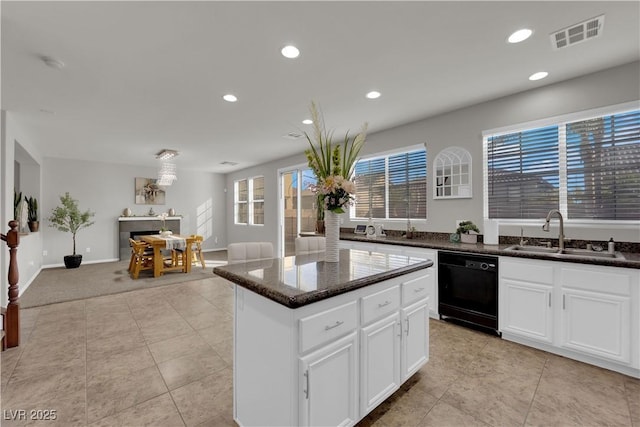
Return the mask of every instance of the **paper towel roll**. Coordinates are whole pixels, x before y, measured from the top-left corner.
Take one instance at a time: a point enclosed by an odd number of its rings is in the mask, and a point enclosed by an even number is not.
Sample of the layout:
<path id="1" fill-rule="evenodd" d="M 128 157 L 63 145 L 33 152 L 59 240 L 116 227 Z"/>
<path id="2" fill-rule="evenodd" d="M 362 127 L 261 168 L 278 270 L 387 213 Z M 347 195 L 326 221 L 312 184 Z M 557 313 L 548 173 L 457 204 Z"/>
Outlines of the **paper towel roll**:
<path id="1" fill-rule="evenodd" d="M 483 244 L 496 245 L 499 243 L 499 224 L 497 220 L 493 219 L 484 219 L 484 229 Z"/>

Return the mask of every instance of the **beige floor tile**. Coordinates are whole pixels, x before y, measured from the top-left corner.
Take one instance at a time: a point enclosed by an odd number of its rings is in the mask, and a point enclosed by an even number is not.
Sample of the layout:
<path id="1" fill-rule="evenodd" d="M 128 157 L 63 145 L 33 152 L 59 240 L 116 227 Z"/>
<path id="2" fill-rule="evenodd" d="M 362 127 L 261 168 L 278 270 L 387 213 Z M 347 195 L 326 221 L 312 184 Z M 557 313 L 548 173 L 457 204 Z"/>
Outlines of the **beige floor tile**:
<path id="1" fill-rule="evenodd" d="M 56 393 L 49 395 L 45 400 L 35 403 L 29 404 L 20 408 L 25 411 L 24 417 L 8 417 L 13 419 L 7 420 L 7 412 L 4 413 L 2 426 L 26 426 L 33 425 L 40 426 L 44 425 L 49 426 L 86 426 L 86 404 L 85 400 L 86 394 L 84 389 L 63 395 Z"/>
<path id="2" fill-rule="evenodd" d="M 12 373 L 11 381 L 20 381 L 27 380 L 32 378 L 54 374 L 61 370 L 70 369 L 85 369 L 86 365 L 86 353 L 84 344 L 79 345 L 69 345 L 68 351 L 62 351 L 58 349 L 48 354 L 46 352 L 46 347 L 39 347 L 30 346 L 30 348 L 25 350 Z"/>
<path id="3" fill-rule="evenodd" d="M 233 318 L 232 320 L 220 322 L 212 326 L 203 329 L 199 329 L 197 332 L 208 344 L 213 345 L 220 343 L 233 337 Z"/>
<path id="4" fill-rule="evenodd" d="M 431 408 L 436 404 L 438 398 L 425 392 L 419 387 L 409 386 L 403 385 L 400 390 L 395 393 L 393 397 L 393 404 L 377 418 L 377 414 L 372 414 L 371 420 L 373 425 L 395 426 L 399 427 L 412 426 L 417 426 Z"/>
<path id="5" fill-rule="evenodd" d="M 430 360 L 408 381 L 415 381 L 417 387 L 420 387 L 423 391 L 439 398 L 442 397 L 451 384 L 459 378 L 462 374 L 457 370 L 448 368 L 441 360 Z"/>
<path id="6" fill-rule="evenodd" d="M 606 425 L 631 426 L 631 419 L 625 391 L 624 376 L 616 373 L 567 359 L 554 356 L 550 358 L 541 378 L 525 425 L 561 425 L 565 426 Z"/>
<path id="7" fill-rule="evenodd" d="M 175 315 L 167 316 L 161 315 L 149 320 L 138 321 L 138 324 L 146 342 L 149 344 L 169 339 L 186 334 L 192 334 L 194 330 L 183 318 L 176 313 Z"/>
<path id="8" fill-rule="evenodd" d="M 192 333 L 175 337 L 165 340 L 153 343 L 148 346 L 156 363 L 160 363 L 193 353 L 199 353 L 203 351 L 207 351 L 212 352 L 213 350 L 200 335 L 193 331 Z"/>
<path id="9" fill-rule="evenodd" d="M 463 375 L 451 385 L 441 399 L 445 403 L 460 409 L 465 412 L 490 425 L 501 426 L 522 425 L 525 421 L 530 404 L 535 392 L 538 379 L 529 377 L 525 382 L 520 378 L 503 376 L 499 379 L 489 379 L 485 377 Z"/>
<path id="10" fill-rule="evenodd" d="M 132 372 L 123 376 L 106 376 L 89 380 L 87 384 L 87 411 L 89 423 L 114 414 L 167 392 L 168 391 L 156 366 L 150 367 Z"/>
<path id="11" fill-rule="evenodd" d="M 472 415 L 466 413 L 459 409 L 441 401 L 439 401 L 427 414 L 420 422 L 418 426 L 425 427 L 490 427 L 489 425 L 476 418 Z"/>
<path id="12" fill-rule="evenodd" d="M 135 331 L 124 333 L 106 338 L 93 339 L 93 337 L 89 337 L 86 344 L 87 350 L 87 359 L 88 361 L 107 358 L 112 355 L 120 354 L 141 347 L 146 346 L 146 342 L 140 330 L 136 328 Z"/>
<path id="13" fill-rule="evenodd" d="M 86 383 L 85 369 L 83 365 L 71 368 L 59 369 L 42 376 L 33 377 L 23 380 L 17 380 L 12 376 L 2 397 L 2 403 L 3 409 L 22 409 L 36 405 L 41 402 L 47 402 L 53 396 L 63 396 L 78 392 L 85 393 Z"/>
<path id="14" fill-rule="evenodd" d="M 218 355 L 226 362 L 229 367 L 232 367 L 233 363 L 233 338 L 231 338 L 221 341 L 211 344 L 211 345 Z"/>
<path id="15" fill-rule="evenodd" d="M 158 367 L 169 390 L 173 390 L 184 385 L 213 374 L 228 367 L 225 361 L 207 346 L 207 348 L 178 357 L 158 364 Z"/>
<path id="16" fill-rule="evenodd" d="M 232 316 L 216 307 L 212 305 L 212 308 L 208 311 L 200 312 L 196 314 L 183 314 L 184 319 L 190 324 L 193 329 L 198 330 L 215 326 L 222 324 L 228 323 L 232 321 Z"/>
<path id="17" fill-rule="evenodd" d="M 640 427 L 640 379 L 633 378 L 627 377 L 625 380 L 625 389 L 630 412 L 632 424 L 634 426 Z"/>
<path id="18" fill-rule="evenodd" d="M 121 352 L 122 353 L 111 354 L 105 357 L 98 357 L 87 360 L 87 378 L 90 382 L 93 378 L 97 378 L 125 376 L 135 371 L 156 365 L 151 354 L 146 346 L 140 346 L 132 349 Z"/>
<path id="19" fill-rule="evenodd" d="M 140 427 L 146 426 L 177 427 L 183 427 L 184 424 L 176 407 L 168 392 L 110 416 L 101 419 L 90 425 L 92 427 L 129 427 L 133 426 Z"/>
<path id="20" fill-rule="evenodd" d="M 169 300 L 169 302 L 176 311 L 183 315 L 187 314 L 194 315 L 203 312 L 212 311 L 214 308 L 212 304 L 195 291 L 187 288 L 185 291 Z"/>
<path id="21" fill-rule="evenodd" d="M 232 392 L 232 370 L 228 368 L 197 381 L 191 383 L 172 391 L 171 394 L 187 426 L 197 426 L 219 415 L 211 408 L 216 408 L 220 403 L 228 402 Z M 221 405 L 228 411 L 228 403 Z"/>

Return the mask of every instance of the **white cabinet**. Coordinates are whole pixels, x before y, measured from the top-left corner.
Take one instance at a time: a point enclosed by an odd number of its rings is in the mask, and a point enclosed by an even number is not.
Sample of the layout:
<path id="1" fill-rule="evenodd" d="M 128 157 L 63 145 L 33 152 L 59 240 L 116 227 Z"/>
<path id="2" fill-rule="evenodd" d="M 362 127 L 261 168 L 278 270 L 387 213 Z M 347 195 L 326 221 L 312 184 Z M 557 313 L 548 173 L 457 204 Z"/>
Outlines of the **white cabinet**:
<path id="1" fill-rule="evenodd" d="M 299 375 L 301 392 L 300 397 L 300 426 L 346 426 L 355 424 L 358 419 L 358 406 L 357 402 L 358 390 L 357 373 L 358 357 L 357 334 L 355 332 L 306 356 L 299 359 L 300 370 Z"/>
<path id="2" fill-rule="evenodd" d="M 313 426 L 354 425 L 395 391 L 428 360 L 428 296 L 424 285 L 428 269 L 423 269 L 294 309 L 290 309 L 240 286 L 236 286 L 234 325 L 234 418 L 240 426 L 281 426 L 298 425 Z"/>
<path id="3" fill-rule="evenodd" d="M 621 274 L 611 270 L 595 270 L 591 268 L 578 268 L 568 265 L 562 265 L 560 272 L 560 283 L 562 291 L 562 308 L 560 346 L 617 362 L 627 363 L 631 362 L 631 321 L 631 275 Z"/>
<path id="4" fill-rule="evenodd" d="M 544 261 L 532 260 L 513 260 L 506 258 L 502 258 L 499 266 L 500 276 L 499 305 L 499 329 L 504 333 L 513 333 L 534 340 L 546 343 L 553 343 L 553 303 L 552 299 L 553 289 L 553 266 Z"/>
<path id="5" fill-rule="evenodd" d="M 503 338 L 515 341 L 551 352 L 637 377 L 640 377 L 640 271 L 631 269 L 550 261 L 500 257 L 500 282 L 499 323 Z"/>
<path id="6" fill-rule="evenodd" d="M 416 372 L 422 366 L 428 361 L 429 355 L 429 321 L 428 298 L 420 301 L 408 307 L 402 309 L 402 323 L 403 327 L 402 336 L 402 359 L 401 364 L 402 376 L 401 378 L 403 382 Z"/>
<path id="7" fill-rule="evenodd" d="M 360 394 L 361 416 L 364 416 L 377 406 L 399 388 L 401 383 L 400 374 L 400 344 L 401 332 L 400 315 L 396 310 L 396 313 L 388 317 L 363 328 L 361 332 L 361 389 Z"/>

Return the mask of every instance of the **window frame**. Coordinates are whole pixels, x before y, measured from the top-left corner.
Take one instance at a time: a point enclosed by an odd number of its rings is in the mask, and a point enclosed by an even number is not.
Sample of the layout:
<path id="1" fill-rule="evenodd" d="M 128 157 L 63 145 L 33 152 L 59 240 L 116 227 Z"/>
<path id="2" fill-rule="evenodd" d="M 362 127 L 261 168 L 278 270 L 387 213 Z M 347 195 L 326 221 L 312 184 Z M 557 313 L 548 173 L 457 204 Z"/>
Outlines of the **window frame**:
<path id="1" fill-rule="evenodd" d="M 425 151 L 425 192 L 424 196 L 425 202 L 425 218 L 410 218 L 411 223 L 426 223 L 428 211 L 428 197 L 429 175 L 429 162 L 426 143 L 409 146 L 402 147 L 386 151 L 369 154 L 358 158 L 356 162 L 375 160 L 385 158 L 385 218 L 372 217 L 373 220 L 392 223 L 394 222 L 403 223 L 407 222 L 407 218 L 393 218 L 389 217 L 389 207 L 390 202 L 389 197 L 389 158 L 395 156 L 418 151 Z M 368 221 L 369 217 L 360 217 L 356 216 L 356 203 L 349 208 L 349 220 L 354 222 L 363 221 Z"/>
<path id="2" fill-rule="evenodd" d="M 558 144 L 559 158 L 559 200 L 560 210 L 564 217 L 565 223 L 582 227 L 595 229 L 603 226 L 619 229 L 635 229 L 640 224 L 640 220 L 622 220 L 600 219 L 572 218 L 568 217 L 567 174 L 566 127 L 569 123 L 624 113 L 640 109 L 640 100 L 560 115 L 549 117 L 543 119 L 482 131 L 483 201 L 483 218 L 497 220 L 500 224 L 509 225 L 539 225 L 540 219 L 504 218 L 489 218 L 489 203 L 488 138 L 490 137 L 522 132 L 528 130 L 555 125 L 559 127 L 559 140 Z"/>
<path id="3" fill-rule="evenodd" d="M 263 174 L 250 177 L 234 180 L 234 225 L 260 226 L 264 226 L 264 193 L 262 199 L 258 199 L 254 198 L 253 190 L 254 180 L 261 178 L 263 181 L 263 192 L 266 185 Z M 254 207 L 256 202 L 263 204 L 263 223 L 256 223 L 254 216 Z M 247 181 L 247 200 L 239 200 L 239 187 L 241 182 Z M 240 205 L 245 205 L 246 207 L 247 222 L 239 222 L 238 219 Z"/>

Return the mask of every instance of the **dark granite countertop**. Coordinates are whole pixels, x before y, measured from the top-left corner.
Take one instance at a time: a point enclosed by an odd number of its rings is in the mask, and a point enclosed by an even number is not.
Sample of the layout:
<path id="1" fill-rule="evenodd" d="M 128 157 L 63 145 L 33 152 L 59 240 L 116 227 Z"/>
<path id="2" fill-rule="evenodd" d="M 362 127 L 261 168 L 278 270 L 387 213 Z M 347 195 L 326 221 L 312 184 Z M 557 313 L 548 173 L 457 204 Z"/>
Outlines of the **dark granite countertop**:
<path id="1" fill-rule="evenodd" d="M 382 244 L 397 245 L 442 250 L 447 250 L 474 253 L 525 258 L 557 261 L 577 263 L 620 267 L 640 269 L 640 253 L 634 252 L 621 252 L 625 259 L 616 259 L 589 257 L 579 257 L 553 254 L 535 253 L 527 253 L 505 250 L 514 244 L 487 245 L 480 243 L 475 244 L 455 243 L 438 239 L 408 239 L 401 237 L 368 238 L 350 233 L 341 233 L 341 240 L 355 241 L 378 244 Z"/>
<path id="2" fill-rule="evenodd" d="M 357 250 L 341 249 L 339 263 L 324 263 L 324 253 L 252 261 L 213 268 L 214 273 L 289 308 L 296 308 L 373 284 L 432 266 L 433 260 L 409 256 Z"/>

